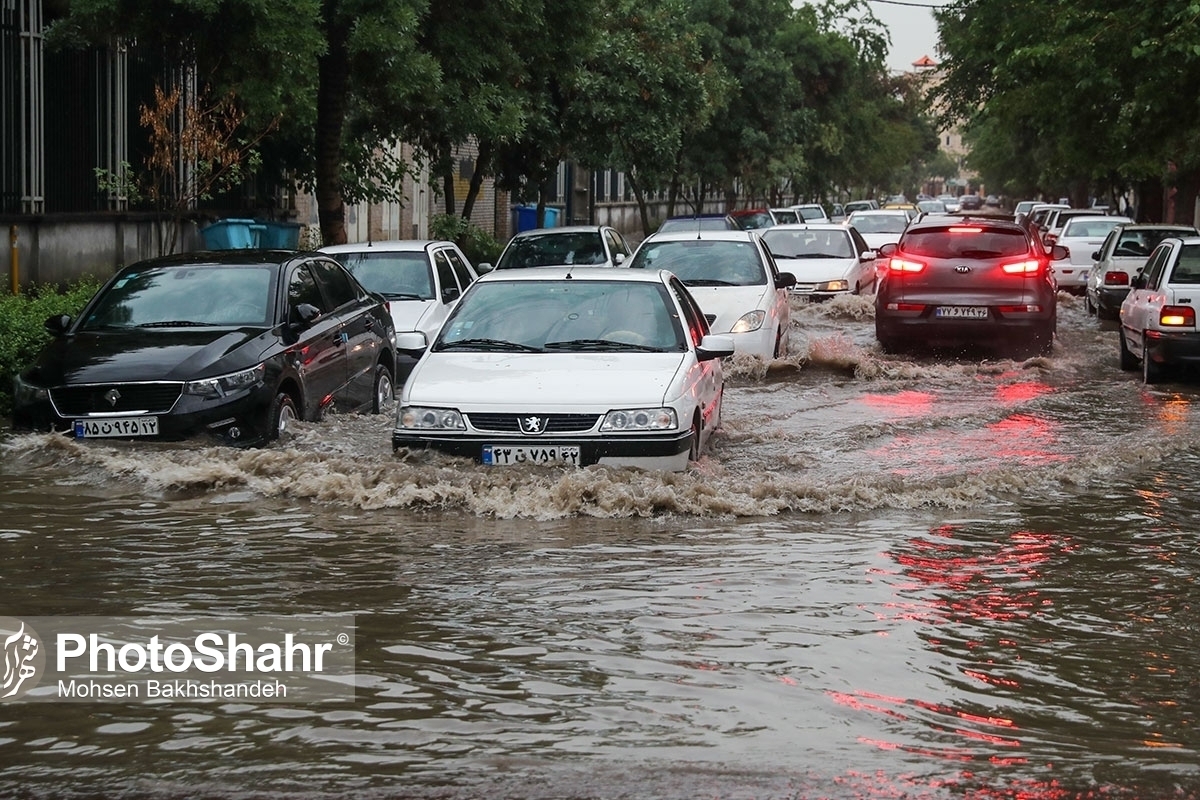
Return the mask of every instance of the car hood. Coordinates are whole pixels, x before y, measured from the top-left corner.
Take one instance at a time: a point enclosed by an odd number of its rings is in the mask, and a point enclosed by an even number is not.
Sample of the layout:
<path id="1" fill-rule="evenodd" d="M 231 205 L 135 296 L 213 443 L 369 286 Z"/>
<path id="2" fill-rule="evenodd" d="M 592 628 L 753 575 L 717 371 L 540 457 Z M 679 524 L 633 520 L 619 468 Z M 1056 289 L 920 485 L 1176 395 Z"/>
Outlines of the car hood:
<path id="1" fill-rule="evenodd" d="M 883 244 L 892 243 L 897 243 L 901 237 L 901 233 L 863 233 L 862 236 L 864 240 L 872 250 L 878 250 Z"/>
<path id="2" fill-rule="evenodd" d="M 716 316 L 710 324 L 711 333 L 728 333 L 740 317 L 754 309 L 769 310 L 774 303 L 769 295 L 777 290 L 764 284 L 752 286 L 687 286 L 690 292 L 706 316 Z"/>
<path id="3" fill-rule="evenodd" d="M 791 272 L 800 283 L 821 282 L 846 278 L 851 272 L 858 259 L 852 257 L 799 259 L 781 258 L 776 255 L 776 262 L 781 271 Z"/>
<path id="4" fill-rule="evenodd" d="M 52 386 L 68 383 L 98 383 L 156 381 L 181 381 L 214 376 L 257 364 L 274 338 L 270 333 L 257 328 L 215 331 L 211 329 L 110 331 L 85 333 L 55 338 L 42 350 L 30 375 L 39 385 Z"/>
<path id="5" fill-rule="evenodd" d="M 453 406 L 461 409 L 491 409 L 514 408 L 531 409 L 632 407 L 663 404 L 679 393 L 671 390 L 678 377 L 686 353 L 429 353 L 421 361 L 404 386 L 403 403 L 413 405 Z"/>
<path id="6" fill-rule="evenodd" d="M 436 330 L 430 330 L 432 324 L 432 312 L 437 303 L 435 300 L 389 299 L 388 303 L 395 328 L 398 333 L 403 332 L 421 331 L 427 334 L 436 333 Z"/>

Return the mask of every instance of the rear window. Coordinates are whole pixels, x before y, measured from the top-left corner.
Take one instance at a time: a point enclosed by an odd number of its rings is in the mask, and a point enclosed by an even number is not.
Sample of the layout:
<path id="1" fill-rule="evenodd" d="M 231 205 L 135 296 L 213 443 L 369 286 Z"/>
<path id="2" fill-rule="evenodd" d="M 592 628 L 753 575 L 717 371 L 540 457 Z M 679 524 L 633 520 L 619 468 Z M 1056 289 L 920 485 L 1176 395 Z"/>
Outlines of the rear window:
<path id="1" fill-rule="evenodd" d="M 900 249 L 908 254 L 936 258 L 991 258 L 1021 255 L 1029 252 L 1029 245 L 1022 229 L 996 228 L 972 225 L 955 225 L 951 226 L 925 228 L 909 231 L 900 242 Z"/>

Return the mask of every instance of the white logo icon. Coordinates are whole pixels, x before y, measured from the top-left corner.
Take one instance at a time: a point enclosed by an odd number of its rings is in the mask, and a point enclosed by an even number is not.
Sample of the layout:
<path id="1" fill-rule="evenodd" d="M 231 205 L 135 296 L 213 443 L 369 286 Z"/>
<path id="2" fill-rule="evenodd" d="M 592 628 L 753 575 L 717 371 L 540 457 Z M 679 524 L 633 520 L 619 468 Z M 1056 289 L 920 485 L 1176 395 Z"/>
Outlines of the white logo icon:
<path id="1" fill-rule="evenodd" d="M 32 688 L 37 682 L 36 677 L 44 663 L 44 656 L 41 652 L 41 643 L 35 631 L 23 622 L 19 622 L 15 632 L 4 637 L 2 643 L 3 673 L 0 679 L 0 699 L 4 699 L 16 697 Z M 6 622 L 0 618 L 0 623 Z"/>

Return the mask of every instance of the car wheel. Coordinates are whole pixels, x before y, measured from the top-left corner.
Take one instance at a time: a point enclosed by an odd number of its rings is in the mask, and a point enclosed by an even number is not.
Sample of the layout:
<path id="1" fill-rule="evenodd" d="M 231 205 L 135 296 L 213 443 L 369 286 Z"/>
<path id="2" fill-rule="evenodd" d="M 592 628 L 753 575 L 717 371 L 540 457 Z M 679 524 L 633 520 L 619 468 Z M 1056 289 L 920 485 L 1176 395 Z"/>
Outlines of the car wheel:
<path id="1" fill-rule="evenodd" d="M 1142 368 L 1143 382 L 1146 384 L 1154 384 L 1158 383 L 1162 380 L 1164 369 L 1161 365 L 1153 361 L 1150 355 L 1148 344 L 1143 343 L 1142 358 Z"/>
<path id="2" fill-rule="evenodd" d="M 1132 371 L 1138 366 L 1137 359 L 1131 351 L 1128 346 L 1124 330 L 1119 330 L 1119 364 L 1121 369 L 1125 371 Z"/>
<path id="3" fill-rule="evenodd" d="M 391 371 L 383 364 L 379 364 L 376 369 L 371 414 L 381 414 L 390 407 L 394 397 L 394 388 Z"/>
<path id="4" fill-rule="evenodd" d="M 284 438 L 289 435 L 292 424 L 299 418 L 295 404 L 291 396 L 285 392 L 279 392 L 271 403 L 267 415 L 267 424 L 266 433 L 268 442 Z"/>
<path id="5" fill-rule="evenodd" d="M 700 458 L 701 440 L 701 424 L 698 414 L 694 419 L 692 427 L 692 439 L 688 459 L 690 463 L 698 462 Z"/>

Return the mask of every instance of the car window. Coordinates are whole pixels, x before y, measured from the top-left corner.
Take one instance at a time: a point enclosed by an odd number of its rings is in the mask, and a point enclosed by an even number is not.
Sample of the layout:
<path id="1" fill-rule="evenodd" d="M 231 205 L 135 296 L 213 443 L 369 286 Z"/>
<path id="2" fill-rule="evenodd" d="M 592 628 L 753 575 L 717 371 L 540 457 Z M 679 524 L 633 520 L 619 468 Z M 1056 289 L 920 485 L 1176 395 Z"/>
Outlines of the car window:
<path id="1" fill-rule="evenodd" d="M 368 290 L 392 299 L 406 298 L 427 300 L 433 298 L 432 276 L 428 258 L 424 252 L 400 252 L 372 251 L 334 254 L 334 258 L 344 265 L 353 276 Z"/>
<path id="2" fill-rule="evenodd" d="M 317 281 L 329 299 L 333 310 L 353 303 L 359 298 L 360 294 L 351 277 L 341 265 L 331 260 L 314 260 L 310 264 Z"/>
<path id="3" fill-rule="evenodd" d="M 434 349 L 492 349 L 507 344 L 534 351 L 560 352 L 610 350 L 683 351 L 683 329 L 661 283 L 618 281 L 559 281 L 481 282 L 470 294 L 466 295 L 440 335 Z"/>
<path id="4" fill-rule="evenodd" d="M 1030 248 L 1024 231 L 1018 228 L 998 228 L 970 225 L 949 225 L 951 226 L 922 228 L 911 230 L 901 239 L 900 248 L 907 254 L 938 258 L 992 258 L 1027 254 Z"/>
<path id="5" fill-rule="evenodd" d="M 110 327 L 164 327 L 173 322 L 200 325 L 257 325 L 274 324 L 273 314 L 269 319 L 275 269 L 265 266 L 207 266 L 151 267 L 122 274 L 100 297 L 80 326 L 81 331 Z"/>
<path id="6" fill-rule="evenodd" d="M 1161 245 L 1152 255 L 1144 271 L 1146 276 L 1145 288 L 1152 289 L 1158 288 L 1164 267 L 1168 259 L 1171 249 L 1170 245 Z"/>
<path id="7" fill-rule="evenodd" d="M 790 230 L 772 229 L 762 234 L 762 239 L 776 258 L 811 258 L 848 258 L 854 255 L 849 237 L 848 230 Z"/>
<path id="8" fill-rule="evenodd" d="M 331 310 L 315 279 L 309 269 L 309 265 L 305 264 L 298 267 L 293 273 L 289 281 L 288 292 L 289 309 L 294 313 L 295 309 L 302 304 L 309 304 L 319 309 L 324 313 Z"/>
<path id="9" fill-rule="evenodd" d="M 598 230 L 577 232 L 559 232 L 522 236 L 513 239 L 502 254 L 497 264 L 497 269 L 525 268 L 546 266 L 595 265 L 605 263 L 606 257 Z"/>
<path id="10" fill-rule="evenodd" d="M 623 238 L 614 229 L 609 229 L 605 232 L 609 245 L 609 249 L 614 255 L 619 254 L 624 254 L 627 258 L 630 254 L 630 251 Z"/>
<path id="11" fill-rule="evenodd" d="M 700 284 L 709 285 L 761 285 L 767 282 L 766 272 L 755 243 L 748 241 L 728 241 L 708 239 L 684 239 L 668 241 L 649 241 L 641 247 L 630 264 L 631 268 L 668 269 L 686 285 Z"/>
<path id="12" fill-rule="evenodd" d="M 448 303 L 453 301 L 461 294 L 452 268 L 444 250 L 439 250 L 434 252 L 434 267 L 436 271 L 441 294 L 440 298 L 443 303 Z"/>
<path id="13" fill-rule="evenodd" d="M 857 228 L 853 227 L 848 227 L 847 231 L 853 242 L 856 254 L 865 252 L 871 249 Z"/>
<path id="14" fill-rule="evenodd" d="M 850 224 L 858 229 L 860 233 L 869 234 L 881 233 L 886 234 L 898 234 L 904 231 L 909 221 L 907 214 L 874 214 L 854 215 L 850 216 Z"/>
<path id="15" fill-rule="evenodd" d="M 447 258 L 457 279 L 460 290 L 465 290 L 473 281 L 473 277 L 470 270 L 461 256 L 454 248 L 446 247 L 443 251 Z"/>
<path id="16" fill-rule="evenodd" d="M 1200 284 L 1200 245 L 1190 244 L 1184 244 L 1180 249 L 1171 277 L 1171 284 Z"/>
<path id="17" fill-rule="evenodd" d="M 678 279 L 673 277 L 670 282 L 670 286 L 686 316 L 686 326 L 694 347 L 698 347 L 704 336 L 708 334 L 710 330 L 707 319 L 692 296 Z"/>

